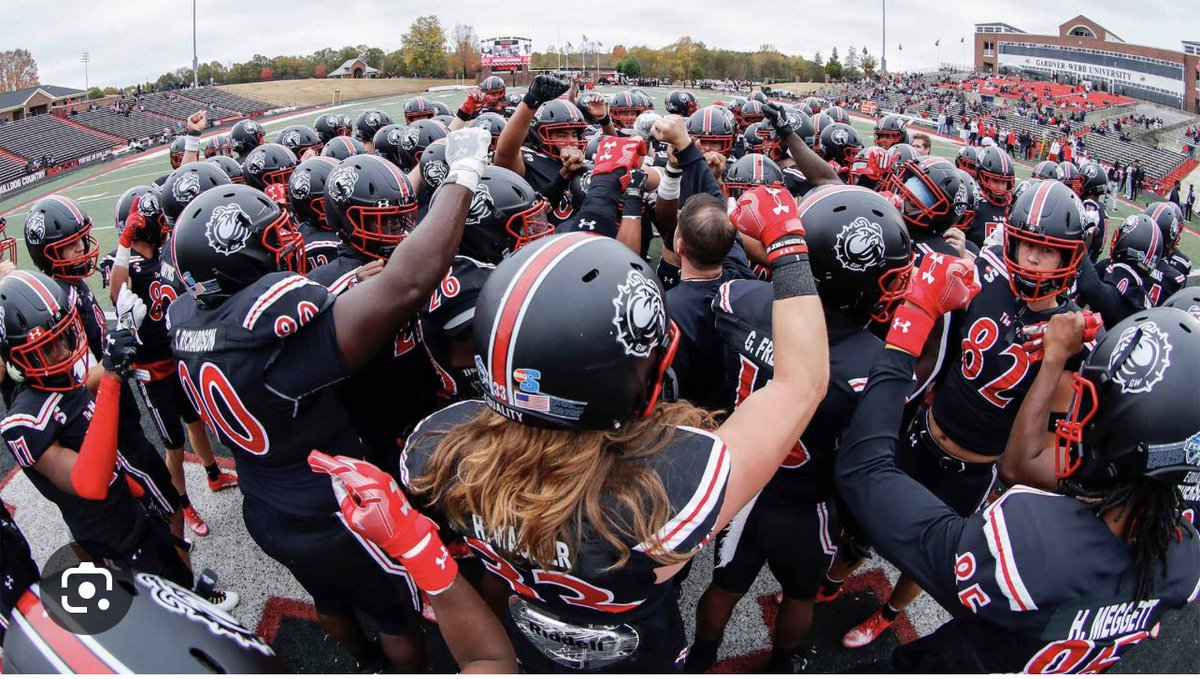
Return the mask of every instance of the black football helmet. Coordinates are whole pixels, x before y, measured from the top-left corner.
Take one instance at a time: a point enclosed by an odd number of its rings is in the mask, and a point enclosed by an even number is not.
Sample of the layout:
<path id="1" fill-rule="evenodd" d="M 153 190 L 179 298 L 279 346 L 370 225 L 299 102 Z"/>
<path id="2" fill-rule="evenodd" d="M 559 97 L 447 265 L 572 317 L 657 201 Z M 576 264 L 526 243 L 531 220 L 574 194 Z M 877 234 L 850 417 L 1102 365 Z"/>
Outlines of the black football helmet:
<path id="1" fill-rule="evenodd" d="M 507 121 L 504 117 L 496 113 L 490 112 L 484 112 L 468 124 L 469 127 L 481 127 L 488 130 L 492 137 L 489 150 L 494 152 L 498 143 L 498 140 L 504 128 Z"/>
<path id="2" fill-rule="evenodd" d="M 957 225 L 964 233 L 968 232 L 974 221 L 981 196 L 981 192 L 977 183 L 966 171 L 959 169 L 964 190 L 955 195 L 955 211 L 959 216 Z"/>
<path id="3" fill-rule="evenodd" d="M 1006 207 L 1012 203 L 1012 193 L 1015 185 L 1014 164 L 1008 153 L 997 145 L 984 147 L 978 151 L 976 161 L 976 171 L 975 175 L 984 198 L 993 205 L 999 207 Z"/>
<path id="4" fill-rule="evenodd" d="M 644 109 L 638 102 L 633 92 L 629 91 L 623 91 L 613 94 L 609 104 L 609 112 L 617 128 L 626 129 L 632 128 L 635 119 Z"/>
<path id="5" fill-rule="evenodd" d="M 407 100 L 404 107 L 404 114 L 405 122 L 409 124 L 417 120 L 432 118 L 432 117 L 438 114 L 431 100 L 421 96 Z"/>
<path id="6" fill-rule="evenodd" d="M 976 147 L 967 145 L 960 148 L 956 154 L 955 165 L 969 174 L 974 178 L 977 172 L 978 149 Z"/>
<path id="7" fill-rule="evenodd" d="M 823 128 L 820 135 L 820 146 L 824 153 L 825 160 L 834 161 L 847 169 L 852 165 L 856 156 L 863 146 L 856 129 L 849 125 L 842 123 L 833 123 L 827 127 Z"/>
<path id="8" fill-rule="evenodd" d="M 302 236 L 293 227 L 286 210 L 260 190 L 244 185 L 226 185 L 207 191 L 191 202 L 179 216 L 169 243 L 174 266 L 185 287 L 206 308 L 216 308 L 226 299 L 269 273 L 286 270 L 304 274 L 306 263 Z"/>
<path id="9" fill-rule="evenodd" d="M 454 114 L 450 109 L 448 105 L 440 101 L 432 100 L 431 103 L 435 111 L 435 118 L 448 117 L 452 119 L 454 118 Z"/>
<path id="10" fill-rule="evenodd" d="M 15 382 L 27 382 L 40 390 L 58 392 L 70 391 L 83 384 L 86 376 L 85 359 L 89 350 L 86 333 L 73 296 L 56 281 L 41 273 L 19 270 L 0 278 L 0 354 L 6 365 L 8 376 Z M 10 660 L 6 650 L 5 662 L 8 669 Z"/>
<path id="11" fill-rule="evenodd" d="M 225 156 L 229 157 L 233 156 L 232 141 L 229 134 L 219 134 L 211 137 L 203 143 L 203 151 L 205 158 L 210 158 L 220 156 Z"/>
<path id="12" fill-rule="evenodd" d="M 744 150 L 746 154 L 761 154 L 765 153 L 766 147 L 766 140 L 769 133 L 763 130 L 764 123 L 760 122 L 751 125 L 745 128 L 741 135 L 743 142 Z"/>
<path id="13" fill-rule="evenodd" d="M 876 122 L 874 130 L 874 138 L 875 144 L 885 149 L 890 149 L 894 144 L 907 143 L 907 131 L 904 119 L 897 115 L 885 115 Z"/>
<path id="14" fill-rule="evenodd" d="M 726 171 L 723 185 L 724 193 L 731 198 L 737 198 L 745 191 L 759 185 L 783 185 L 783 172 L 774 161 L 760 153 L 748 153 L 744 156 L 731 164 Z"/>
<path id="15" fill-rule="evenodd" d="M 840 185 L 820 187 L 808 193 L 798 207 L 798 213 L 805 227 L 810 259 L 819 297 L 827 310 L 866 324 L 869 318 L 885 324 L 904 298 L 913 261 L 912 242 L 902 217 L 889 200 L 865 187 Z"/>
<path id="16" fill-rule="evenodd" d="M 321 154 L 323 156 L 332 158 L 340 162 L 352 156 L 366 153 L 366 148 L 361 142 L 350 136 L 340 135 L 328 141 L 323 148 Z"/>
<path id="17" fill-rule="evenodd" d="M 33 263 L 40 271 L 57 279 L 78 280 L 90 276 L 95 270 L 99 252 L 98 244 L 92 233 L 92 219 L 72 199 L 56 194 L 38 200 L 30 208 L 25 220 L 25 242 Z"/>
<path id="18" fill-rule="evenodd" d="M 687 131 L 692 140 L 700 146 L 701 150 L 710 150 L 728 156 L 734 144 L 734 138 L 735 130 L 733 121 L 718 109 L 712 106 L 707 106 L 698 110 L 689 117 L 686 124 Z"/>
<path id="19" fill-rule="evenodd" d="M 784 108 L 784 116 L 788 125 L 807 145 L 812 146 L 814 139 L 814 130 L 811 117 L 796 108 Z M 766 133 L 764 141 L 765 153 L 773 159 L 778 161 L 788 156 L 788 150 L 785 142 L 780 136 L 769 118 L 764 118 L 759 129 L 761 134 Z"/>
<path id="20" fill-rule="evenodd" d="M 1200 441 L 1200 408 L 1196 407 L 1195 390 L 1200 381 L 1200 321 L 1177 308 L 1154 308 L 1135 313 L 1112 328 L 1096 346 L 1074 378 L 1074 398 L 1065 418 L 1057 420 L 1055 454 L 1057 476 L 1061 482 L 1094 492 L 1138 476 L 1148 476 L 1174 485 L 1183 481 L 1188 473 L 1198 471 L 1196 451 Z"/>
<path id="21" fill-rule="evenodd" d="M 343 161 L 329 173 L 325 186 L 325 205 L 328 223 L 347 245 L 372 258 L 386 259 L 416 225 L 417 201 L 416 192 L 406 176 L 398 167 L 378 156 L 362 154 Z"/>
<path id="22" fill-rule="evenodd" d="M 835 122 L 851 125 L 851 119 L 847 111 L 843 108 L 839 106 L 832 106 L 825 111 Z"/>
<path id="23" fill-rule="evenodd" d="M 879 190 L 885 185 L 890 173 L 887 163 L 889 153 L 879 146 L 871 146 L 859 150 L 849 168 L 849 183 L 873 190 Z"/>
<path id="24" fill-rule="evenodd" d="M 498 76 L 493 75 L 486 78 L 480 83 L 479 88 L 484 95 L 489 106 L 494 106 L 506 96 L 506 85 L 504 80 Z"/>
<path id="25" fill-rule="evenodd" d="M 264 191 L 269 184 L 278 184 L 287 185 L 289 177 L 299 163 L 297 156 L 287 147 L 277 143 L 267 143 L 260 146 L 252 151 L 245 159 L 242 165 L 245 184 Z"/>
<path id="26" fill-rule="evenodd" d="M 232 183 L 245 184 L 245 179 L 243 173 L 242 165 L 231 157 L 221 155 L 217 155 L 204 161 L 215 165 L 223 171 L 229 178 Z"/>
<path id="27" fill-rule="evenodd" d="M 115 207 L 115 229 L 119 235 L 124 230 L 125 224 L 135 199 L 138 199 L 138 210 L 144 221 L 144 226 L 134 231 L 134 239 L 148 243 L 157 249 L 171 230 L 163 215 L 160 189 L 154 185 L 134 186 L 125 191 L 119 199 Z"/>
<path id="28" fill-rule="evenodd" d="M 477 187 L 466 219 L 464 233 L 459 248 L 461 254 L 486 262 L 497 263 L 533 241 L 552 234 L 554 230 L 545 218 L 550 206 L 530 185 L 526 180 L 510 170 L 496 166 L 487 166 Z"/>
<path id="29" fill-rule="evenodd" d="M 1163 255 L 1164 239 L 1158 224 L 1147 215 L 1139 213 L 1126 218 L 1118 228 L 1114 230 L 1110 245 L 1110 260 L 1115 263 L 1123 263 L 1136 269 L 1143 275 L 1148 275 L 1157 268 L 1158 262 Z"/>
<path id="30" fill-rule="evenodd" d="M 1058 164 L 1056 169 L 1054 178 L 1071 188 L 1078 196 L 1081 192 L 1082 178 L 1079 173 L 1078 167 L 1072 161 L 1063 161 Z"/>
<path id="31" fill-rule="evenodd" d="M 697 106 L 696 97 L 689 92 L 682 90 L 673 90 L 667 94 L 665 102 L 665 107 L 668 113 L 678 115 L 686 118 L 690 116 L 695 112 Z"/>
<path id="32" fill-rule="evenodd" d="M 821 113 L 813 116 L 813 143 L 809 146 L 819 157 L 826 158 L 825 153 L 821 145 L 821 135 L 824 129 L 835 123 L 828 113 Z"/>
<path id="33" fill-rule="evenodd" d="M 362 142 L 369 142 L 373 139 L 376 132 L 381 128 L 393 122 L 388 114 L 375 109 L 366 109 L 358 114 L 354 122 L 354 138 Z M 407 116 L 407 105 L 406 107 L 406 118 Z"/>
<path id="34" fill-rule="evenodd" d="M 1023 193 L 1013 205 L 1005 225 L 1004 257 L 1012 292 L 1027 303 L 1066 295 L 1074 282 L 1087 251 L 1081 201 L 1065 185 L 1054 181 L 1043 181 Z M 1018 247 L 1022 244 L 1053 249 L 1060 254 L 1059 266 L 1043 270 L 1027 265 Z"/>
<path id="35" fill-rule="evenodd" d="M 374 153 L 399 166 L 401 164 L 400 157 L 400 149 L 401 137 L 406 129 L 404 125 L 392 124 L 380 128 L 375 134 L 373 141 Z"/>
<path id="36" fill-rule="evenodd" d="M 169 148 L 169 158 L 172 169 L 177 169 L 182 164 L 185 151 L 185 135 L 181 135 L 175 137 L 172 141 Z"/>
<path id="37" fill-rule="evenodd" d="M 541 428 L 585 430 L 612 430 L 652 412 L 661 392 L 663 378 L 678 345 L 679 332 L 667 313 L 664 291 L 652 269 L 639 255 L 613 239 L 586 233 L 570 233 L 542 239 L 501 262 L 489 276 L 477 300 L 473 332 L 477 365 L 486 403 L 498 414 L 520 423 Z"/>
<path id="38" fill-rule="evenodd" d="M 1038 179 L 1056 179 L 1058 164 L 1053 161 L 1047 160 L 1037 163 L 1031 173 L 1031 178 Z"/>
<path id="39" fill-rule="evenodd" d="M 421 176 L 424 183 L 435 189 L 440 186 L 450 172 L 446 156 L 447 140 L 443 138 L 434 141 L 426 147 L 420 158 L 419 165 Z"/>
<path id="40" fill-rule="evenodd" d="M 743 129 L 752 124 L 760 122 L 764 119 L 762 104 L 755 100 L 748 100 L 742 106 L 735 114 L 739 127 Z"/>
<path id="41" fill-rule="evenodd" d="M 768 99 L 763 91 L 760 90 L 752 92 L 747 98 L 747 101 L 755 101 L 761 104 L 768 103 Z"/>
<path id="42" fill-rule="evenodd" d="M 803 102 L 793 107 L 800 111 L 801 111 L 811 118 L 815 114 L 811 107 L 807 104 Z"/>
<path id="43" fill-rule="evenodd" d="M 887 149 L 887 154 L 885 160 L 885 165 L 888 175 L 884 183 L 883 188 L 888 188 L 897 175 L 902 165 L 907 162 L 912 161 L 919 160 L 921 157 L 914 147 L 907 143 L 902 142 L 894 144 Z"/>
<path id="44" fill-rule="evenodd" d="M 159 576 L 120 568 L 110 568 L 112 588 L 131 595 L 129 609 L 112 629 L 88 635 L 46 625 L 56 625 L 45 612 L 59 602 L 45 603 L 46 592 L 34 585 L 11 613 L 15 621 L 5 638 L 5 667 L 8 672 L 24 674 L 47 674 L 59 672 L 64 665 L 60 658 L 80 658 L 87 653 L 89 671 L 134 674 L 172 672 L 204 674 L 261 674 L 287 671 L 268 644 L 251 629 L 211 605 L 184 587 Z"/>
<path id="45" fill-rule="evenodd" d="M 445 138 L 449 132 L 446 126 L 435 120 L 416 120 L 401 132 L 398 149 L 399 165 L 403 170 L 407 171 L 417 166 L 424 151 L 432 143 L 438 139 Z"/>
<path id="46" fill-rule="evenodd" d="M 310 148 L 319 154 L 324 144 L 314 129 L 305 125 L 291 125 L 279 133 L 275 142 L 289 148 L 298 159 Z"/>
<path id="47" fill-rule="evenodd" d="M 820 113 L 826 106 L 825 100 L 819 97 L 811 96 L 803 100 L 802 104 L 808 107 L 811 111 L 810 115 L 814 116 Z"/>
<path id="48" fill-rule="evenodd" d="M 264 142 L 265 132 L 260 124 L 254 120 L 244 119 L 235 124 L 230 133 L 232 150 L 240 156 L 244 156 Z"/>
<path id="49" fill-rule="evenodd" d="M 327 144 L 334 138 L 338 136 L 350 136 L 352 128 L 351 122 L 345 114 L 329 113 L 319 115 L 314 122 L 313 128 L 323 144 Z"/>
<path id="50" fill-rule="evenodd" d="M 1177 212 L 1177 206 L 1173 203 L 1166 201 L 1151 202 L 1142 212 L 1151 218 L 1159 228 L 1163 242 L 1163 256 L 1170 256 L 1175 253 L 1182 235 L 1182 228 L 1180 216 Z"/>
<path id="51" fill-rule="evenodd" d="M 962 189 L 962 180 L 957 167 L 942 157 L 928 156 L 902 164 L 892 184 L 892 191 L 902 199 L 902 214 L 911 235 L 919 239 L 918 234 L 934 233 L 939 236 L 959 221 L 954 209 L 955 198 Z"/>
<path id="52" fill-rule="evenodd" d="M 1109 186 L 1108 175 L 1102 166 L 1097 163 L 1089 161 L 1084 163 L 1079 167 L 1080 183 L 1080 198 L 1097 198 L 1107 193 Z"/>
<path id="53" fill-rule="evenodd" d="M 457 117 L 450 115 L 438 115 L 428 119 L 440 123 L 448 129 L 453 124 Z"/>
<path id="54" fill-rule="evenodd" d="M 538 107 L 534 115 L 529 136 L 529 142 L 534 148 L 557 158 L 562 147 L 573 146 L 582 150 L 587 143 L 583 135 L 588 125 L 580 109 L 574 104 L 565 100 L 556 99 L 547 102 Z M 568 134 L 565 138 L 554 136 L 564 132 Z"/>
<path id="55" fill-rule="evenodd" d="M 735 117 L 739 114 L 741 108 L 747 101 L 746 97 L 738 96 L 734 96 L 726 107 Z"/>
<path id="56" fill-rule="evenodd" d="M 302 162 L 296 167 L 289 178 L 287 195 L 289 207 L 299 223 L 325 229 L 329 229 L 325 204 L 324 189 L 330 172 L 340 163 L 336 160 L 322 155 Z"/>
<path id="57" fill-rule="evenodd" d="M 1189 286 L 1180 290 L 1168 299 L 1162 305 L 1163 307 L 1174 308 L 1182 310 L 1188 313 L 1194 318 L 1200 321 L 1200 286 Z"/>
<path id="58" fill-rule="evenodd" d="M 161 188 L 162 205 L 164 217 L 169 225 L 174 225 L 179 215 L 188 204 L 200 195 L 211 188 L 232 183 L 229 177 L 215 164 L 204 161 L 185 164 L 169 175 Z"/>

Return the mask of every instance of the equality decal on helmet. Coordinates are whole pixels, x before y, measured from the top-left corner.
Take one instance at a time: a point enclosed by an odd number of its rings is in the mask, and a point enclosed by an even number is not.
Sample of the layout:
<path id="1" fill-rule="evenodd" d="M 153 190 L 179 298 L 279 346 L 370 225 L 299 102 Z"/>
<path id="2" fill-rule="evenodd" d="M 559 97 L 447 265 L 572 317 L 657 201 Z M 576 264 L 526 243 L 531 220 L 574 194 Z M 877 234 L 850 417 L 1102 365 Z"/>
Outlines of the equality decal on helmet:
<path id="1" fill-rule="evenodd" d="M 618 286 L 617 295 L 613 300 L 614 310 L 613 323 L 617 330 L 616 335 L 626 354 L 631 356 L 646 357 L 657 347 L 661 346 L 667 335 L 667 316 L 662 297 L 657 287 L 639 271 L 631 270 L 627 275 L 625 283 Z"/>
<path id="2" fill-rule="evenodd" d="M 835 255 L 841 265 L 851 271 L 861 272 L 876 266 L 883 261 L 884 253 L 884 239 L 881 225 L 860 216 L 842 228 L 836 238 Z"/>
<path id="3" fill-rule="evenodd" d="M 38 244 L 45 238 L 45 221 L 44 214 L 39 211 L 31 211 L 26 221 L 26 242 L 33 244 Z"/>
<path id="4" fill-rule="evenodd" d="M 215 208 L 205 227 L 206 237 L 210 246 L 217 252 L 226 255 L 231 255 L 243 249 L 246 245 L 251 233 L 249 226 L 250 218 L 235 202 Z"/>
<path id="5" fill-rule="evenodd" d="M 178 177 L 176 181 L 172 184 L 172 195 L 180 204 L 186 204 L 198 196 L 200 191 L 199 175 L 193 172 L 185 172 Z"/>
<path id="6" fill-rule="evenodd" d="M 134 578 L 151 590 L 151 600 L 162 608 L 185 617 L 190 620 L 205 625 L 213 635 L 230 639 L 247 649 L 252 649 L 269 656 L 275 656 L 273 649 L 262 640 L 252 631 L 243 626 L 236 620 L 213 606 L 209 605 L 189 591 L 159 576 L 147 573 L 138 573 Z"/>
<path id="7" fill-rule="evenodd" d="M 303 200 L 308 198 L 311 192 L 311 179 L 310 172 L 294 172 L 291 176 L 289 186 L 292 197 L 298 200 Z"/>
<path id="8" fill-rule="evenodd" d="M 353 166 L 347 166 L 336 168 L 330 175 L 328 179 L 330 197 L 335 201 L 339 203 L 344 203 L 348 202 L 353 192 L 353 189 L 358 179 L 358 175 Z"/>
<path id="9" fill-rule="evenodd" d="M 1112 379 L 1117 383 L 1123 393 L 1147 393 L 1162 380 L 1166 370 L 1170 365 L 1170 356 L 1172 349 L 1168 336 L 1152 320 L 1127 328 L 1119 337 L 1111 355 L 1109 369 L 1114 372 Z"/>
<path id="10" fill-rule="evenodd" d="M 494 212 L 494 200 L 487 185 L 481 182 L 477 186 L 471 202 L 465 224 L 470 225 L 478 224 L 484 219 L 490 217 Z"/>
<path id="11" fill-rule="evenodd" d="M 404 129 L 402 138 L 400 140 L 399 146 L 406 151 L 412 151 L 418 147 L 420 140 L 420 130 L 415 127 L 409 127 Z"/>
<path id="12" fill-rule="evenodd" d="M 266 151 L 263 147 L 259 147 L 250 153 L 245 162 L 245 171 L 252 174 L 258 174 L 262 172 L 265 167 L 266 161 Z"/>

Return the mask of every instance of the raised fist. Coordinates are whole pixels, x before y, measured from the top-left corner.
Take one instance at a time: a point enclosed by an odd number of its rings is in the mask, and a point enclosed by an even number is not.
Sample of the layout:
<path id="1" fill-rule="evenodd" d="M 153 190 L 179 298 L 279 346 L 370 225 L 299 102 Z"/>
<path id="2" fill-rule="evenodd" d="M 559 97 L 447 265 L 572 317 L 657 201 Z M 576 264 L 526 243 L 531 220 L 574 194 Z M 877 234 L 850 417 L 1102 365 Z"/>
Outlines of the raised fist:
<path id="1" fill-rule="evenodd" d="M 536 110 L 541 104 L 557 98 L 566 92 L 570 87 L 570 83 L 553 76 L 545 74 L 540 74 L 534 78 L 522 100 L 529 107 Z"/>

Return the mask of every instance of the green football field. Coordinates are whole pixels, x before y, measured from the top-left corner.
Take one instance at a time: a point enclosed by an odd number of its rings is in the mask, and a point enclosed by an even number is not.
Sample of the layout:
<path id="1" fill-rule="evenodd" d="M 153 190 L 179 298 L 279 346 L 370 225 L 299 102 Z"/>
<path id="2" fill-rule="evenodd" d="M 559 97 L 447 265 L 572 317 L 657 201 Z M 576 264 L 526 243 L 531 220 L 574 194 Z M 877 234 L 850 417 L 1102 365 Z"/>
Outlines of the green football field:
<path id="1" fill-rule="evenodd" d="M 0 214 L 8 218 L 9 234 L 21 240 L 28 205 L 42 196 L 57 192 L 74 199 L 93 219 L 95 234 L 100 244 L 101 252 L 106 253 L 115 247 L 114 212 L 116 202 L 125 190 L 133 186 L 150 183 L 170 170 L 165 147 L 139 158 L 117 160 L 58 178 L 19 195 L 0 201 Z M 271 120 L 261 121 L 267 131 L 267 141 L 274 141 L 277 133 L 290 124 L 311 124 L 320 112 L 331 111 L 341 112 L 353 117 L 359 110 L 369 107 L 377 108 L 387 113 L 396 121 L 403 121 L 403 106 L 409 95 L 356 102 L 298 114 L 286 114 Z M 1186 232 L 1181 247 L 1195 260 L 1200 260 L 1200 236 L 1195 232 Z M 446 103 L 453 111 L 464 97 L 464 91 L 430 93 L 425 96 Z M 952 158 L 959 147 L 948 141 L 934 139 L 933 153 Z M 1118 223 L 1136 210 L 1122 201 L 1109 217 L 1110 223 Z M 694 91 L 700 104 L 706 105 L 717 99 L 729 100 L 730 95 L 704 91 Z M 654 100 L 658 111 L 664 112 L 662 102 L 669 90 L 662 88 L 643 88 Z M 854 124 L 865 142 L 871 139 L 872 122 L 855 119 Z M 1031 170 L 1030 164 L 1017 163 L 1017 177 L 1027 177 Z M 21 267 L 27 268 L 31 266 L 23 245 L 19 245 Z M 611 93 L 621 88 L 601 87 L 600 92 Z M 92 287 L 99 289 L 99 276 L 91 280 Z"/>

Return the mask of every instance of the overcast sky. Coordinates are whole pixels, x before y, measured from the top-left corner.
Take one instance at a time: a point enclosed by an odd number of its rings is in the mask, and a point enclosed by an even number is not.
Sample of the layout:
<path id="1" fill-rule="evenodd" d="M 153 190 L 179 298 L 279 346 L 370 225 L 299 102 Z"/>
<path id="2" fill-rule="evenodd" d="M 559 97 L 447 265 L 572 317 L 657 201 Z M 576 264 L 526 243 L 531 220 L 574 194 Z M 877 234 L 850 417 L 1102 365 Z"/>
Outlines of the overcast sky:
<path id="1" fill-rule="evenodd" d="M 437 13 L 448 33 L 455 23 L 470 23 L 481 37 L 516 34 L 532 38 L 536 51 L 568 41 L 578 45 L 584 35 L 610 49 L 614 44 L 662 46 L 685 34 L 712 46 L 750 51 L 767 42 L 787 53 L 811 57 L 818 49 L 825 57 L 835 45 L 842 54 L 849 45 L 879 53 L 881 42 L 881 0 L 833 0 L 822 2 L 680 0 L 620 3 L 629 8 L 603 18 L 594 18 L 611 3 L 531 0 L 462 0 L 423 2 L 404 0 L 198 0 L 198 54 L 200 61 L 242 62 L 254 55 L 306 54 L 323 47 L 366 44 L 393 51 L 415 16 Z M 191 2 L 187 0 L 4 0 L 0 31 L 0 50 L 21 47 L 31 51 L 40 68 L 41 83 L 83 88 L 85 75 L 79 54 L 90 51 L 89 81 L 92 86 L 122 86 L 155 79 L 164 72 L 191 65 Z M 1010 0 L 1002 5 L 978 0 L 933 1 L 887 0 L 888 57 L 890 69 L 933 67 L 939 56 L 933 42 L 941 38 L 941 60 L 958 63 L 969 59 L 974 23 L 1000 20 L 1032 33 L 1056 33 L 1058 24 L 1075 16 L 1070 10 L 1050 8 L 1046 0 Z M 1093 0 L 1085 14 L 1129 42 L 1180 50 L 1180 39 L 1200 39 L 1200 29 L 1184 34 L 1195 22 L 1195 12 L 1183 11 L 1187 3 L 1164 0 Z M 1131 4 L 1137 7 L 1137 18 L 1128 16 Z"/>

